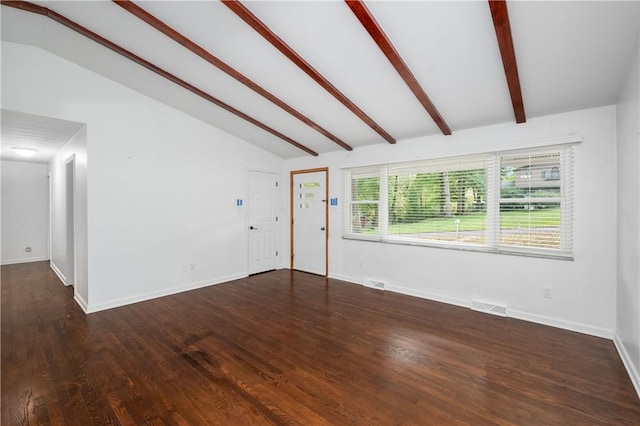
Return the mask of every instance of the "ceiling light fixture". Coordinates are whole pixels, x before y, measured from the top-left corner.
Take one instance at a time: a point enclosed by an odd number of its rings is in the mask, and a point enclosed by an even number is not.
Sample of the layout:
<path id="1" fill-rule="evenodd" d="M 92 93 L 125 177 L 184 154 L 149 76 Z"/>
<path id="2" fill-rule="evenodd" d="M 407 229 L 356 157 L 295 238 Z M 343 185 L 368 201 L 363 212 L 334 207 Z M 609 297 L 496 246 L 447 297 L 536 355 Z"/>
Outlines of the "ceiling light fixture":
<path id="1" fill-rule="evenodd" d="M 10 148 L 18 155 L 24 157 L 30 157 L 36 154 L 38 151 L 37 149 L 29 148 L 15 147 Z"/>

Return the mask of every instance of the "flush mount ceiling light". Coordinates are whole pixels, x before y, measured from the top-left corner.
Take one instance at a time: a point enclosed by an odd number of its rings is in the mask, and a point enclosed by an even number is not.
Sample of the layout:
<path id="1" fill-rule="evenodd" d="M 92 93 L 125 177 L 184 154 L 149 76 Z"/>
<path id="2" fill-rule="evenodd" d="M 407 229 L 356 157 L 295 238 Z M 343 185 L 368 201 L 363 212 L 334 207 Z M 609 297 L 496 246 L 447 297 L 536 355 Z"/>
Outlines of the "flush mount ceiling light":
<path id="1" fill-rule="evenodd" d="M 24 157 L 30 157 L 36 154 L 39 151 L 36 149 L 30 148 L 12 147 L 11 149 L 18 155 Z"/>

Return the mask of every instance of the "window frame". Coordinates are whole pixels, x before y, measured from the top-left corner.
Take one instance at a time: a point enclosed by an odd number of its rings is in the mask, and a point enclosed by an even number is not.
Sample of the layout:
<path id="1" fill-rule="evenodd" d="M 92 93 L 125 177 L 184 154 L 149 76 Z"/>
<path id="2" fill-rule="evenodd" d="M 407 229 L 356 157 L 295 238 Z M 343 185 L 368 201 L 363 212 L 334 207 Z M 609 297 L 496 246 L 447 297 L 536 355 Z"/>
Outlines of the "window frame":
<path id="1" fill-rule="evenodd" d="M 381 191 L 379 188 L 379 193 L 378 200 L 364 200 L 352 201 L 353 169 L 343 171 L 343 188 L 345 203 L 343 203 L 343 216 L 342 233 L 343 239 L 345 234 L 349 235 L 347 239 L 353 239 L 375 241 L 380 241 L 380 227 L 381 221 L 380 210 L 381 201 L 380 196 Z M 368 204 L 377 205 L 378 215 L 378 234 L 369 234 L 346 232 L 347 228 L 352 231 L 353 223 L 352 209 L 354 205 L 370 205 Z M 371 167 L 359 168 L 356 171 L 357 174 L 363 175 L 372 174 L 367 177 L 378 177 L 380 180 L 380 166 L 375 166 Z M 347 216 L 349 219 L 345 219 Z"/>
<path id="2" fill-rule="evenodd" d="M 460 156 L 452 156 L 408 162 L 380 164 L 373 166 L 343 168 L 344 201 L 342 238 L 396 244 L 482 252 L 568 260 L 573 260 L 573 143 L 565 143 L 528 148 L 487 152 Z M 411 167 L 415 165 L 427 168 L 437 166 L 438 162 L 445 163 L 477 159 L 484 156 L 486 175 L 486 216 L 484 244 L 466 242 L 434 240 L 389 235 L 389 206 L 388 201 L 389 169 L 396 170 L 404 166 Z M 501 243 L 502 226 L 500 220 L 500 208 L 505 199 L 512 203 L 543 202 L 560 202 L 560 225 L 558 230 L 560 241 L 560 248 L 529 247 L 522 245 L 512 245 Z M 559 175 L 560 193 L 558 197 L 535 198 L 530 196 L 523 198 L 502 198 L 500 172 L 503 158 L 518 154 L 533 156 L 538 156 L 546 153 L 560 153 Z M 378 232 L 374 234 L 364 234 L 354 233 L 344 225 L 351 222 L 351 211 L 353 205 L 366 203 L 371 204 L 375 201 L 351 201 L 351 181 L 353 173 L 376 173 L 379 179 L 378 214 Z"/>

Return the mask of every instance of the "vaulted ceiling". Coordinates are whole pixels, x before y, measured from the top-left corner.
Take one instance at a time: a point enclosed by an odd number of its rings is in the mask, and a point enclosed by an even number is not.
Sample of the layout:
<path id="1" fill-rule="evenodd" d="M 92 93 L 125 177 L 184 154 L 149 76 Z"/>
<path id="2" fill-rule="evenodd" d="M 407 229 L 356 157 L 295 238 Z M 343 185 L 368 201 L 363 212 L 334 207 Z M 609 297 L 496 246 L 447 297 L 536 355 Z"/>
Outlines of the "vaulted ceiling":
<path id="1" fill-rule="evenodd" d="M 44 1 L 24 2 L 2 1 L 2 40 L 33 45 L 67 59 L 286 158 L 397 141 L 417 136 L 454 133 L 462 129 L 507 121 L 522 122 L 531 117 L 615 103 L 638 42 L 639 3 L 607 1 L 572 2 L 402 1 L 139 1 Z"/>

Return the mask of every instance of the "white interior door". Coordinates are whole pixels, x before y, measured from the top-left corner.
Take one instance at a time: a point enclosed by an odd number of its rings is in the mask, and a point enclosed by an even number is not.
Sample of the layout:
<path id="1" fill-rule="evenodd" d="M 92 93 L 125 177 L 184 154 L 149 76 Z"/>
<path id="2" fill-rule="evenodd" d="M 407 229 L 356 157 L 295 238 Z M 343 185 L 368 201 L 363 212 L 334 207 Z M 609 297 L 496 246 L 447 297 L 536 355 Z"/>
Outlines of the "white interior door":
<path id="1" fill-rule="evenodd" d="M 293 269 L 304 271 L 325 276 L 327 272 L 327 191 L 326 185 L 327 177 L 327 171 L 297 173 L 293 174 L 292 203 L 292 215 L 293 222 L 292 231 L 293 235 L 292 260 Z"/>
<path id="2" fill-rule="evenodd" d="M 251 171 L 249 178 L 249 198 L 248 202 L 249 212 L 249 275 L 276 269 L 277 265 L 276 248 L 276 231 L 277 213 L 276 209 L 277 191 L 276 174 L 265 172 Z"/>

